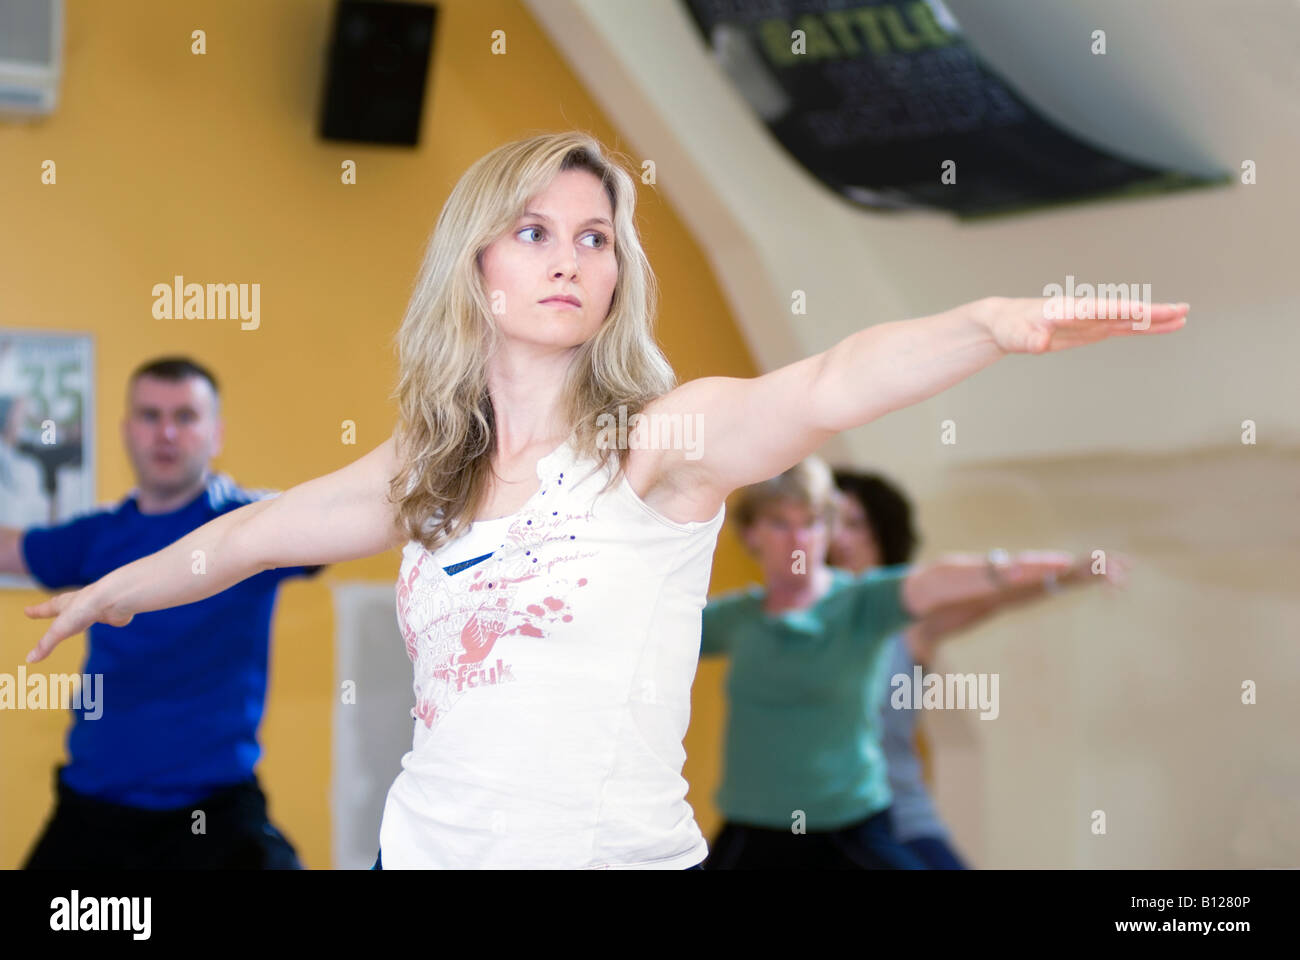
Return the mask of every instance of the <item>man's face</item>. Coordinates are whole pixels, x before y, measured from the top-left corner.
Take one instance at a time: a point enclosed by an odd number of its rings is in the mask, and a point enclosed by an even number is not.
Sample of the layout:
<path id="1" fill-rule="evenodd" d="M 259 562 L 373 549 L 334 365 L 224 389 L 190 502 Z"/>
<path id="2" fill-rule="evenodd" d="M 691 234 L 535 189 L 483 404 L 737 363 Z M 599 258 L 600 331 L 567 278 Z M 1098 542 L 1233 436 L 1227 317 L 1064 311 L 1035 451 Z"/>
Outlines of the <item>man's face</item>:
<path id="1" fill-rule="evenodd" d="M 223 430 L 216 411 L 216 397 L 207 381 L 198 376 L 172 381 L 143 376 L 136 380 L 129 393 L 127 416 L 123 424 L 124 442 L 136 473 L 138 487 L 159 495 L 177 493 L 197 483 L 208 467 L 210 460 L 220 452 Z"/>
<path id="2" fill-rule="evenodd" d="M 508 338 L 545 347 L 573 348 L 595 336 L 610 309 L 618 272 L 612 224 L 613 213 L 607 193 L 598 178 L 586 170 L 570 170 L 559 174 L 548 188 L 530 200 L 526 213 L 518 218 L 508 231 L 484 250 L 481 261 L 485 292 L 496 313 L 496 322 Z M 543 300 L 563 294 L 577 299 L 578 307 Z"/>

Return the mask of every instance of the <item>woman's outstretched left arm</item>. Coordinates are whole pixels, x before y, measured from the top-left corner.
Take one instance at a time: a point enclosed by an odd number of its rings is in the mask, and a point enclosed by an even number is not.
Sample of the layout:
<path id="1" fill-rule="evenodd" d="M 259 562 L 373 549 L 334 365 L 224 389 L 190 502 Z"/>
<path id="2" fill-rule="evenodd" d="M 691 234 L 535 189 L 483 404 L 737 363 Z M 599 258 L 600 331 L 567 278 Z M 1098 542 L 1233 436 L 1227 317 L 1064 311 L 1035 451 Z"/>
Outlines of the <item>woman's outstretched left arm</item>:
<path id="1" fill-rule="evenodd" d="M 24 609 L 30 619 L 54 619 L 27 658 L 29 663 L 44 659 L 58 643 L 98 622 L 124 627 L 137 614 L 182 605 L 210 597 L 259 572 L 280 567 L 325 564 L 374 555 L 399 545 L 404 537 L 388 495 L 388 483 L 399 467 L 395 436 L 347 466 L 297 485 L 280 494 L 234 509 L 195 529 L 163 549 L 115 569 L 81 590 L 61 594 Z"/>
<path id="2" fill-rule="evenodd" d="M 1188 304 L 1141 304 L 1121 300 L 1077 309 L 1067 301 L 1062 317 L 1055 317 L 1051 300 L 990 297 L 922 318 L 882 323 L 855 333 L 824 352 L 752 379 L 712 377 L 689 381 L 645 408 L 646 415 L 690 416 L 700 428 L 692 450 L 663 450 L 657 477 L 700 519 L 708 519 L 732 490 L 780 474 L 822 446 L 832 436 L 938 394 L 1011 353 L 1045 353 L 1086 345 L 1113 337 L 1157 335 L 1182 328 Z M 1143 316 L 1145 325 L 1134 324 L 1133 316 Z"/>

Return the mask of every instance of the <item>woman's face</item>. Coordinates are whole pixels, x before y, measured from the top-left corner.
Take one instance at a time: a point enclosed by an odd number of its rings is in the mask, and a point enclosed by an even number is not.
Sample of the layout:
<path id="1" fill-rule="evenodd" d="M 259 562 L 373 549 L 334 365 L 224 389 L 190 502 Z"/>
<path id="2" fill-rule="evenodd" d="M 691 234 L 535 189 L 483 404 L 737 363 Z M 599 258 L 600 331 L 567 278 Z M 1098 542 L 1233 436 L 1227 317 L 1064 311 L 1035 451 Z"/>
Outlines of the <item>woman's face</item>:
<path id="1" fill-rule="evenodd" d="M 856 573 L 881 565 L 880 551 L 862 505 L 856 497 L 842 492 L 837 498 L 836 521 L 831 535 L 828 561 L 831 565 L 848 569 Z"/>
<path id="2" fill-rule="evenodd" d="M 482 253 L 481 263 L 486 293 L 497 322 L 506 338 L 544 347 L 571 348 L 585 343 L 598 331 L 610 309 L 619 270 L 614 249 L 613 213 L 607 192 L 598 177 L 586 170 L 562 171 L 546 189 L 531 199 L 522 215 Z M 578 307 L 550 299 L 564 295 L 578 300 Z"/>
<path id="3" fill-rule="evenodd" d="M 824 565 L 828 541 L 828 530 L 826 520 L 798 500 L 781 500 L 765 504 L 759 511 L 745 533 L 746 544 L 763 569 L 766 582 L 770 585 L 802 579 Z"/>

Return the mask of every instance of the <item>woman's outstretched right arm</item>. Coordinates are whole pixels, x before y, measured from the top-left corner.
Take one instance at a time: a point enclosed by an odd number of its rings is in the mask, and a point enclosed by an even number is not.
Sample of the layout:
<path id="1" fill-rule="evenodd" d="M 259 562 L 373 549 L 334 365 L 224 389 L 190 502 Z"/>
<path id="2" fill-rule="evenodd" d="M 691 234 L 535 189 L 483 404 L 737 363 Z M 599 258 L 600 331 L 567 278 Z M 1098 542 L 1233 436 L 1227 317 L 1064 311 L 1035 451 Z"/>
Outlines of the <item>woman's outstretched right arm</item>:
<path id="1" fill-rule="evenodd" d="M 178 606 L 210 597 L 257 573 L 273 568 L 327 564 L 379 554 L 400 544 L 406 537 L 396 523 L 395 506 L 388 501 L 389 481 L 400 469 L 393 437 L 346 467 L 295 486 L 276 496 L 233 510 L 198 528 L 163 549 L 117 569 L 84 588 L 26 608 L 25 613 L 33 619 L 55 618 L 27 660 L 40 661 L 62 640 L 81 632 L 97 621 L 123 627 L 135 614 Z"/>

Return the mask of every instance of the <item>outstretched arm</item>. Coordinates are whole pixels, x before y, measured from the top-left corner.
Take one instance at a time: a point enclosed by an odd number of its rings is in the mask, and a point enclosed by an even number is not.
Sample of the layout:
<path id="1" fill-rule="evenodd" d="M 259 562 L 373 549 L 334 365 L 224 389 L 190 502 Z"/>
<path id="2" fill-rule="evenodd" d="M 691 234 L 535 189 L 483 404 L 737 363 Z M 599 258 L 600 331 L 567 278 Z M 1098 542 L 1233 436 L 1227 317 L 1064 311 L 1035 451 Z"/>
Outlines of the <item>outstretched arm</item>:
<path id="1" fill-rule="evenodd" d="M 1016 588 L 1022 585 L 1041 583 L 1049 576 L 1060 578 L 1066 575 L 1076 560 L 1065 551 L 1026 550 L 1012 555 L 993 550 L 989 554 L 951 553 L 929 563 L 915 565 L 902 584 L 904 606 L 916 617 L 927 617 L 939 609 L 990 598 L 1008 598 Z"/>
<path id="2" fill-rule="evenodd" d="M 1112 554 L 1105 574 L 1093 574 L 1088 559 L 1083 559 L 1060 572 L 1042 576 L 1036 572 L 1015 582 L 1007 582 L 986 595 L 940 606 L 909 627 L 907 637 L 909 649 L 914 659 L 923 665 L 929 662 L 939 642 L 974 627 L 1000 611 L 1038 601 L 1060 592 L 1066 587 L 1105 582 L 1118 586 L 1124 586 L 1130 562 L 1124 555 Z"/>
<path id="3" fill-rule="evenodd" d="M 325 564 L 375 555 L 398 545 L 405 537 L 396 524 L 394 506 L 388 502 L 388 483 L 399 467 L 392 437 L 345 468 L 293 487 L 275 497 L 257 501 L 223 515 L 189 533 L 166 548 L 117 569 L 79 591 L 62 594 L 24 610 L 30 618 L 55 618 L 27 659 L 31 662 L 45 658 L 56 644 L 99 621 L 122 627 L 136 614 L 186 604 L 212 596 L 257 573 L 280 567 Z"/>
<path id="4" fill-rule="evenodd" d="M 1044 353 L 1085 345 L 1112 337 L 1161 334 L 1183 327 L 1188 305 L 1150 304 L 1147 327 L 1133 329 L 1137 306 L 1124 300 L 1080 310 L 1067 303 L 1060 319 L 1050 313 L 1051 300 L 990 297 L 919 319 L 881 323 L 853 334 L 825 352 L 753 379 L 713 377 L 689 381 L 648 406 L 645 413 L 692 417 L 702 428 L 700 445 L 693 451 L 669 450 L 662 452 L 657 479 L 677 492 L 704 520 L 713 515 L 731 490 L 778 475 L 823 445 L 832 436 L 937 394 L 1011 353 Z"/>

